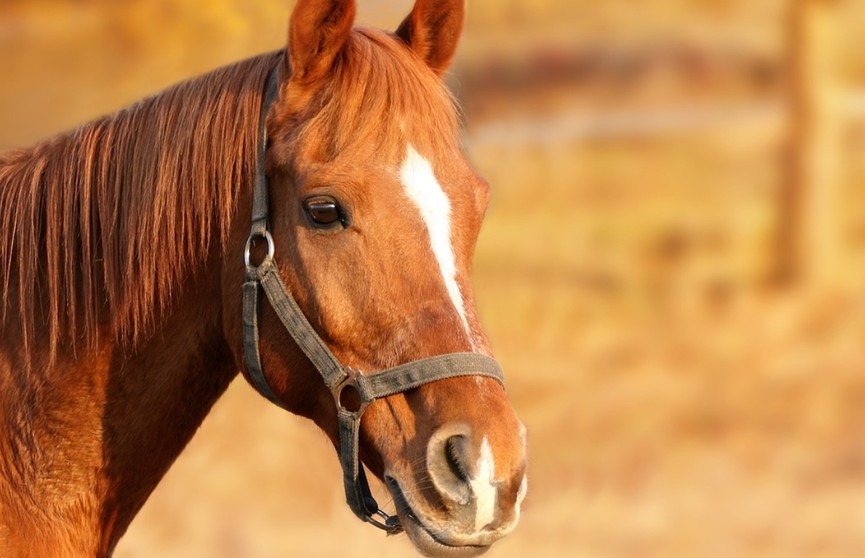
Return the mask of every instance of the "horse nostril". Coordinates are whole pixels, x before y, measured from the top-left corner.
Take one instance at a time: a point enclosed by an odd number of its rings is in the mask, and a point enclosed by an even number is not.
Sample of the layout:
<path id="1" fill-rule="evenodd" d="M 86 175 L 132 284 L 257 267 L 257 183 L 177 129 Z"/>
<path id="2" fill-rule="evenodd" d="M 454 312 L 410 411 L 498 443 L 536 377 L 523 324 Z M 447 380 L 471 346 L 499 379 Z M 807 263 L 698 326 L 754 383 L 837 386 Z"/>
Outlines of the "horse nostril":
<path id="1" fill-rule="evenodd" d="M 468 505 L 472 497 L 471 483 L 472 469 L 470 465 L 470 438 L 465 427 L 459 426 L 442 428 L 431 436 L 427 449 L 427 462 L 428 472 L 433 485 L 447 506 L 455 505 L 464 506 Z"/>
<path id="2" fill-rule="evenodd" d="M 445 456 L 446 462 L 450 470 L 457 479 L 464 483 L 469 483 L 469 477 L 468 469 L 464 461 L 466 437 L 461 435 L 449 437 L 445 443 Z"/>

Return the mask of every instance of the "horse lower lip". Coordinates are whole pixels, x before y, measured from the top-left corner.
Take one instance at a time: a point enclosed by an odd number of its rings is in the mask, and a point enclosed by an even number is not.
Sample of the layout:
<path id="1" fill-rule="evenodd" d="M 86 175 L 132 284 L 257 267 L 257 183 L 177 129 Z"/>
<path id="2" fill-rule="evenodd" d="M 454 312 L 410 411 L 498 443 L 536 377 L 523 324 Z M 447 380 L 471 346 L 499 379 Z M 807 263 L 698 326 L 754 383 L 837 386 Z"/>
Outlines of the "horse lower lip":
<path id="1" fill-rule="evenodd" d="M 410 525 L 423 532 L 427 540 L 425 544 L 433 546 L 442 555 L 452 555 L 456 556 L 464 554 L 474 556 L 481 554 L 487 550 L 490 546 L 474 545 L 453 545 L 443 541 L 435 534 L 429 530 L 417 516 L 414 511 L 408 503 L 398 482 L 391 477 L 385 477 L 385 482 L 393 497 L 402 526 L 406 533 L 409 534 Z M 412 536 L 413 543 L 419 544 Z"/>

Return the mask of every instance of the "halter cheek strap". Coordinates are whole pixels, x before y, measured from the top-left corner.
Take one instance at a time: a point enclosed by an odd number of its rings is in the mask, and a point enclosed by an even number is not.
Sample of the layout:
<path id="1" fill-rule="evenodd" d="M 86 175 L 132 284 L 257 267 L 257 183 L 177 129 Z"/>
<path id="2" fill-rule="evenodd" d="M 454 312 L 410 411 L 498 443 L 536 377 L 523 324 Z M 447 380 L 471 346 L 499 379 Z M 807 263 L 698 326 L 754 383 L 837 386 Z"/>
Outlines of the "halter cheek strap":
<path id="1" fill-rule="evenodd" d="M 384 513 L 372 496 L 363 467 L 359 459 L 359 436 L 361 417 L 370 404 L 378 399 L 407 391 L 435 381 L 464 376 L 485 376 L 504 383 L 502 371 L 497 362 L 490 357 L 474 353 L 451 353 L 414 361 L 368 375 L 342 365 L 313 328 L 282 281 L 274 259 L 275 246 L 268 229 L 268 184 L 265 171 L 265 152 L 267 143 L 265 119 L 269 107 L 277 95 L 278 71 L 274 70 L 269 78 L 261 112 L 251 231 L 245 252 L 246 280 L 243 286 L 243 332 L 246 367 L 252 383 L 261 394 L 280 407 L 285 407 L 273 392 L 263 371 L 260 357 L 258 323 L 262 290 L 285 328 L 322 377 L 334 398 L 338 418 L 340 443 L 339 452 L 347 503 L 358 517 L 392 534 L 402 531 L 399 520 Z M 250 254 L 253 242 L 264 239 L 267 244 L 267 254 L 260 264 L 252 265 Z M 349 409 L 343 402 L 343 392 L 355 390 L 359 404 Z"/>

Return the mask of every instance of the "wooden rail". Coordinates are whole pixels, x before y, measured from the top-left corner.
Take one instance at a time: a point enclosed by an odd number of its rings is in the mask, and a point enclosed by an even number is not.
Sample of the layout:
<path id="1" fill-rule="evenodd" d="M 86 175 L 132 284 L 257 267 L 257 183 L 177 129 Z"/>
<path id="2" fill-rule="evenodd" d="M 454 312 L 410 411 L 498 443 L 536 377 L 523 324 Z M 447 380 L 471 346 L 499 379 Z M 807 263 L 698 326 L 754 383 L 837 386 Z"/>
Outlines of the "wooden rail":
<path id="1" fill-rule="evenodd" d="M 764 101 L 724 104 L 693 104 L 657 109 L 625 111 L 621 110 L 591 113 L 577 113 L 561 114 L 545 118 L 513 118 L 472 126 L 465 132 L 465 140 L 469 146 L 484 146 L 555 143 L 553 142 L 659 136 L 675 133 L 696 132 L 742 125 L 767 126 L 781 126 L 787 120 L 790 110 L 783 100 L 773 99 Z M 865 119 L 865 90 L 849 92 L 841 98 L 839 110 L 846 120 Z"/>

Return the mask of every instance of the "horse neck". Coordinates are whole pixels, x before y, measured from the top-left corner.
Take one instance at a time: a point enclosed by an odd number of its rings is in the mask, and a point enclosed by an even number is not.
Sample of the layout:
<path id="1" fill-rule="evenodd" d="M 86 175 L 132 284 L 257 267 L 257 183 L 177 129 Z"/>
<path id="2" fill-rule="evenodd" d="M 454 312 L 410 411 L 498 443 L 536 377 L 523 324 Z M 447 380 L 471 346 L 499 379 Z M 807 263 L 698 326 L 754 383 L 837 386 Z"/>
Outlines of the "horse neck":
<path id="1" fill-rule="evenodd" d="M 0 337 L 0 548 L 0 556 L 15 555 L 15 532 L 28 536 L 24 554 L 34 549 L 33 544 L 44 544 L 47 555 L 69 546 L 71 554 L 100 555 L 109 553 L 153 489 L 198 428 L 207 413 L 238 371 L 222 332 L 221 301 L 218 260 L 214 257 L 192 276 L 151 337 L 131 350 L 107 336 L 93 348 L 60 355 L 49 372 L 20 372 L 13 335 Z"/>
<path id="2" fill-rule="evenodd" d="M 0 555 L 102 555 L 108 552 L 237 372 L 237 365 L 223 332 L 222 253 L 235 206 L 251 207 L 251 199 L 234 199 L 251 187 L 263 82 L 283 54 L 272 53 L 219 70 L 34 148 L 0 157 L 0 217 L 14 226 L 0 227 L 0 278 Z M 240 335 L 227 333 L 236 345 Z M 18 532 L 28 537 L 15 543 Z"/>

